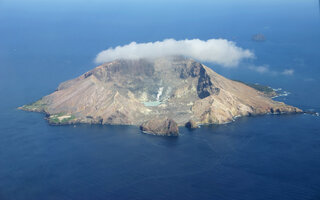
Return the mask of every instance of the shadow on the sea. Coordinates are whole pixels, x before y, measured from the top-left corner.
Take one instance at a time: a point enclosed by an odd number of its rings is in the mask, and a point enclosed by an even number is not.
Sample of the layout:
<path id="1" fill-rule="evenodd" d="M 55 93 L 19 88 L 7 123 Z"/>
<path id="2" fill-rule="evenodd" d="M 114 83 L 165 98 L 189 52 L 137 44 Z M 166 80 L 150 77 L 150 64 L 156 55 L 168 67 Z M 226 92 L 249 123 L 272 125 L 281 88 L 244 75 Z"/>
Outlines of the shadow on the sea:
<path id="1" fill-rule="evenodd" d="M 158 145 L 169 147 L 174 147 L 178 145 L 179 137 L 175 136 L 163 136 L 147 134 L 140 131 L 140 136 L 142 136 L 145 140 L 149 140 L 147 141 Z"/>

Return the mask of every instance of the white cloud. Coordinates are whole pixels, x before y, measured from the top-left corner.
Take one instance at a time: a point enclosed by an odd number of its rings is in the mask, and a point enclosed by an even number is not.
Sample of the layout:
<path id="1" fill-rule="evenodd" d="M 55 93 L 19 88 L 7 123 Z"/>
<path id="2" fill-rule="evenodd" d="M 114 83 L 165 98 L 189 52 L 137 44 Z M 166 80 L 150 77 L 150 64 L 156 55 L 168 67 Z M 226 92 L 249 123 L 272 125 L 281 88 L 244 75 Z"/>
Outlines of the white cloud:
<path id="1" fill-rule="evenodd" d="M 285 69 L 285 70 L 281 72 L 273 70 L 270 69 L 269 65 L 265 65 L 257 66 L 253 65 L 248 67 L 249 69 L 257 72 L 262 74 L 266 74 L 267 72 L 267 74 L 276 75 L 292 75 L 294 74 L 294 70 L 292 69 Z"/>
<path id="2" fill-rule="evenodd" d="M 269 67 L 268 65 L 263 65 L 261 66 L 249 66 L 249 69 L 253 70 L 260 73 L 265 73 L 270 72 Z"/>
<path id="3" fill-rule="evenodd" d="M 151 42 L 147 43 L 140 43 L 132 42 L 129 44 L 122 46 L 118 46 L 114 48 L 110 48 L 99 53 L 97 56 L 95 61 L 98 63 L 102 63 L 111 61 L 122 58 L 126 59 L 155 58 L 164 56 L 177 55 L 181 55 L 192 58 L 198 60 L 202 62 L 209 62 L 219 64 L 226 67 L 234 67 L 238 65 L 241 60 L 250 58 L 254 58 L 254 54 L 250 50 L 241 48 L 237 46 L 234 42 L 223 39 L 210 39 L 206 41 L 198 39 L 187 40 L 189 39 L 182 40 L 166 39 L 162 41 Z"/>
<path id="4" fill-rule="evenodd" d="M 316 81 L 316 79 L 312 78 L 305 78 L 304 81 L 311 82 Z"/>
<path id="5" fill-rule="evenodd" d="M 294 70 L 292 69 L 286 69 L 281 73 L 284 75 L 293 75 L 294 74 Z"/>

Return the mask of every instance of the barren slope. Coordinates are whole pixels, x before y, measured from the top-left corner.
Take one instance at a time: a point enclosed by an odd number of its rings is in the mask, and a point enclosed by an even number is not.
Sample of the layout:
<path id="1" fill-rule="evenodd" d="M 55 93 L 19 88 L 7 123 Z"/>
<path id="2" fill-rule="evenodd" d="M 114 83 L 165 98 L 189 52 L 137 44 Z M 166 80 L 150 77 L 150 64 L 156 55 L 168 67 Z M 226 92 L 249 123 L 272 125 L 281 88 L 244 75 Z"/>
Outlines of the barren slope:
<path id="1" fill-rule="evenodd" d="M 43 112 L 47 113 L 49 121 L 56 124 L 79 123 L 121 124 L 132 125 L 139 125 L 155 117 L 167 117 L 174 120 L 181 126 L 191 120 L 197 124 L 213 123 L 218 124 L 232 121 L 235 117 L 271 113 L 292 113 L 301 112 L 300 109 L 273 100 L 263 95 L 256 90 L 244 84 L 225 78 L 198 62 L 180 57 L 167 57 L 154 60 L 141 59 L 137 60 L 117 60 L 103 64 L 75 79 L 62 83 L 55 92 L 30 105 L 20 107 L 25 110 Z"/>

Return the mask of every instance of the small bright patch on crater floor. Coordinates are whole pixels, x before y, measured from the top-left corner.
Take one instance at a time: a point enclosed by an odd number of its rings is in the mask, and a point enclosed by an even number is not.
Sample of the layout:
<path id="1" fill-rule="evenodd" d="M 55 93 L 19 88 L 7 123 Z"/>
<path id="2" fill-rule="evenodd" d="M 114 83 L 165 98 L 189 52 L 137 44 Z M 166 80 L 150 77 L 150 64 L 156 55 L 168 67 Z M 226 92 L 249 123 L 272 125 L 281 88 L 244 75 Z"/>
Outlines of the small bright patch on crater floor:
<path id="1" fill-rule="evenodd" d="M 157 101 L 154 101 L 150 102 L 144 102 L 142 103 L 146 106 L 157 106 L 161 104 L 163 102 Z"/>

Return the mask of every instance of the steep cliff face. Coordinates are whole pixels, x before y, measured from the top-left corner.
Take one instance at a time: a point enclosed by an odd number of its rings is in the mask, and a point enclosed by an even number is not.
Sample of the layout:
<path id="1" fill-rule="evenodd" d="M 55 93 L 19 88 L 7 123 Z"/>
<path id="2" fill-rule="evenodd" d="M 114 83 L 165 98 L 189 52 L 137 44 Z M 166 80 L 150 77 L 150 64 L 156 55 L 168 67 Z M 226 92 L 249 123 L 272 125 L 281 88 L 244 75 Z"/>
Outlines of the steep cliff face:
<path id="1" fill-rule="evenodd" d="M 168 57 L 152 60 L 143 59 L 137 60 L 116 60 L 99 66 L 77 78 L 62 83 L 55 92 L 30 105 L 20 107 L 25 110 L 43 112 L 47 113 L 50 122 L 59 124 L 74 123 L 124 124 L 129 125 L 139 125 L 153 118 L 170 118 L 180 126 L 192 123 L 192 127 L 202 124 L 212 123 L 218 124 L 232 121 L 235 117 L 271 113 L 296 113 L 302 110 L 273 100 L 263 95 L 256 90 L 244 84 L 224 78 L 209 68 L 193 60 L 180 57 Z"/>

